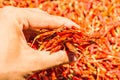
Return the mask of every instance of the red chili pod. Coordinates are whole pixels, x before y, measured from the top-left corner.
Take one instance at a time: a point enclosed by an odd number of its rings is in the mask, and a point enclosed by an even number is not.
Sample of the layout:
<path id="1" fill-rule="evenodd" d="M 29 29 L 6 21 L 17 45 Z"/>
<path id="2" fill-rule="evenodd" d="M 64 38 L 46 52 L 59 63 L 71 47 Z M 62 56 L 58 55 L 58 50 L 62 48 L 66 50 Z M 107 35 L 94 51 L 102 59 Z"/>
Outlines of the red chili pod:
<path id="1" fill-rule="evenodd" d="M 73 76 L 72 80 L 83 80 L 83 79 L 76 77 L 78 76 Z"/>
<path id="2" fill-rule="evenodd" d="M 57 45 L 57 46 L 51 49 L 50 51 L 51 53 L 56 52 L 62 49 L 62 45 Z"/>
<path id="3" fill-rule="evenodd" d="M 53 39 L 49 40 L 45 47 L 46 48 L 50 47 L 53 43 L 57 40 L 55 36 Z"/>

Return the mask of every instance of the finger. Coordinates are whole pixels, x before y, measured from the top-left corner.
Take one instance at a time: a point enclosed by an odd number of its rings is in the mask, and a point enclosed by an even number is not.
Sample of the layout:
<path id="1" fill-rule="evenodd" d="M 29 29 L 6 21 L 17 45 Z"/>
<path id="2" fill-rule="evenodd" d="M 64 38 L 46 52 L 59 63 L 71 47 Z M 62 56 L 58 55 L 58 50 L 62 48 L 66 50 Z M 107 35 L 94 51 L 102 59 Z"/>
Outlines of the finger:
<path id="1" fill-rule="evenodd" d="M 0 74 L 0 80 L 27 80 L 23 77 L 24 75 L 24 73 L 16 72 L 11 72 L 13 71 L 5 73 Z"/>
<path id="2" fill-rule="evenodd" d="M 22 54 L 22 60 L 24 60 L 22 63 L 23 68 L 24 66 L 24 71 L 26 72 L 40 70 L 46 69 L 51 67 L 56 66 L 61 64 L 66 63 L 69 61 L 67 55 L 64 51 L 60 51 L 52 54 L 50 55 L 49 53 L 51 52 L 41 51 L 43 52 L 35 50 L 34 50 L 30 49 L 32 50 L 26 51 Z"/>
<path id="3" fill-rule="evenodd" d="M 61 27 L 61 25 L 68 26 L 66 27 L 77 26 L 75 27 L 80 28 L 79 25 L 78 25 L 72 21 L 68 19 L 63 17 L 50 15 L 47 13 L 43 11 L 36 9 L 31 8 L 30 10 L 30 8 L 26 9 L 25 7 L 25 13 L 27 20 L 29 23 L 30 27 L 29 28 L 37 29 L 42 28 L 54 28 L 52 29 Z"/>
<path id="4" fill-rule="evenodd" d="M 48 13 L 44 11 L 39 9 L 40 8 L 22 8 L 24 9 L 28 10 L 27 11 L 40 13 L 48 14 Z"/>
<path id="5" fill-rule="evenodd" d="M 59 16 L 51 15 L 51 18 L 55 19 L 54 20 L 54 24 L 53 29 L 55 25 L 56 26 L 61 27 L 61 25 L 66 26 L 66 27 L 71 28 L 73 26 L 78 27 L 76 28 L 80 28 L 80 26 L 71 20 L 67 18 Z"/>

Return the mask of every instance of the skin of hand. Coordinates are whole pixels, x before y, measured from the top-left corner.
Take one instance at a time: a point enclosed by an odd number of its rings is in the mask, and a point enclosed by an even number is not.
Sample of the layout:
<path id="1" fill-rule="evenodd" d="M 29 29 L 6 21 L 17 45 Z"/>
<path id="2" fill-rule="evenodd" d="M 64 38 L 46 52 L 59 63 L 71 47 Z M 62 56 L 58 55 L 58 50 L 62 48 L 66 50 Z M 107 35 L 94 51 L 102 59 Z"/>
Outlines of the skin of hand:
<path id="1" fill-rule="evenodd" d="M 33 71 L 41 70 L 49 68 L 55 66 L 65 63 L 67 63 L 69 62 L 67 54 L 66 55 L 65 51 L 59 51 L 50 55 L 49 53 L 51 52 L 47 51 L 38 51 L 33 49 L 27 45 L 27 42 L 23 33 L 23 30 L 32 29 L 32 30 L 37 29 L 49 28 L 52 29 L 58 28 L 62 25 L 70 27 L 73 26 L 80 27 L 69 19 L 58 16 L 54 16 L 47 13 L 38 9 L 34 8 L 20 8 L 9 6 L 7 6 L 3 8 L 0 8 L 0 80 L 24 80 L 23 75 L 24 75 Z"/>

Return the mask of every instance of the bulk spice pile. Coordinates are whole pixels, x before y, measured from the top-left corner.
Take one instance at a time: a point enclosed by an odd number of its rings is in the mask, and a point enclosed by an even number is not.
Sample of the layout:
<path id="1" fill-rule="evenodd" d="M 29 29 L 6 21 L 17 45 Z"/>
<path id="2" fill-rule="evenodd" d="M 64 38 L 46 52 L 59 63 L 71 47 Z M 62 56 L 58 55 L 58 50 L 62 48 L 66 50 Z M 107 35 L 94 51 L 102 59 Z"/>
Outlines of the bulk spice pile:
<path id="1" fill-rule="evenodd" d="M 52 53 L 61 50 L 66 50 L 67 53 L 74 53 L 78 58 L 78 60 L 72 63 L 64 65 L 61 65 L 56 67 L 41 71 L 37 72 L 26 79 L 29 80 L 34 80 L 32 79 L 39 80 L 120 80 L 120 1 L 118 0 L 34 0 L 14 0 L 16 1 L 10 0 L 1 0 L 0 4 L 1 6 L 2 7 L 6 5 L 11 5 L 19 7 L 38 7 L 43 10 L 53 15 L 57 15 L 66 17 L 72 20 L 78 24 L 79 24 L 82 29 L 83 27 L 83 31 L 81 31 L 73 26 L 71 29 L 66 28 L 54 30 L 53 31 L 47 30 L 42 30 L 34 39 L 31 43 L 33 48 L 40 50 L 48 50 L 53 54 L 55 53 Z"/>

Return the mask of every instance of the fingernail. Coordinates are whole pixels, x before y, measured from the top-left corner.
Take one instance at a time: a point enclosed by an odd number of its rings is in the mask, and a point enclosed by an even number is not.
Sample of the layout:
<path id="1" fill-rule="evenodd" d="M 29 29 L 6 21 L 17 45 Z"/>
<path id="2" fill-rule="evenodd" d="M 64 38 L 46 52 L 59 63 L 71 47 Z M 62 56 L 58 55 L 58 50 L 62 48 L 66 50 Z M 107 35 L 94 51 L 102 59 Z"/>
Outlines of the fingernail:
<path id="1" fill-rule="evenodd" d="M 77 56 L 74 54 L 76 53 L 70 52 L 68 53 L 67 54 L 70 62 L 78 61 L 77 60 Z"/>

